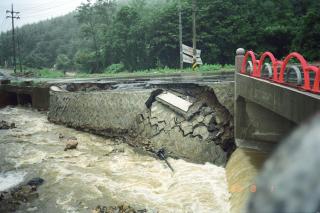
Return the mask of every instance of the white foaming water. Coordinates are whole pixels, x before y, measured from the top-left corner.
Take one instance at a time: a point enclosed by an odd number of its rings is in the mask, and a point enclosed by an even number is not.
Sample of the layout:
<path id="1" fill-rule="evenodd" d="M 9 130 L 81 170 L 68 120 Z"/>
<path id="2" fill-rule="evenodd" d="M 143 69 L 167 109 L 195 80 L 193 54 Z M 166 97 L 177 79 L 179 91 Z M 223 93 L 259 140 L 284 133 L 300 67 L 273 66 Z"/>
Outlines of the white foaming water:
<path id="1" fill-rule="evenodd" d="M 19 171 L 21 172 L 11 171 L 10 172 L 2 173 L 0 173 L 0 192 L 5 191 L 9 189 L 18 185 L 24 181 L 24 177 L 25 177 L 27 173 L 25 172 Z"/>
<path id="2" fill-rule="evenodd" d="M 225 169 L 208 163 L 204 165 L 193 164 L 182 160 L 168 159 L 175 170 L 174 174 L 163 162 L 149 156 L 138 154 L 125 144 L 118 145 L 110 140 L 90 134 L 77 131 L 49 123 L 45 115 L 27 109 L 17 108 L 5 108 L 0 111 L 0 117 L 5 120 L 16 123 L 17 129 L 1 132 L 0 143 L 0 161 L 7 161 L 19 170 L 28 171 L 28 178 L 31 174 L 44 178 L 45 182 L 39 189 L 40 197 L 33 204 L 41 212 L 88 212 L 98 205 L 113 205 L 128 204 L 136 208 L 146 208 L 151 212 L 229 212 L 229 194 L 227 188 Z M 65 144 L 63 140 L 59 140 L 59 133 L 72 137 L 77 137 L 79 142 L 78 149 L 66 152 L 63 151 Z M 112 149 L 117 151 L 112 153 Z"/>

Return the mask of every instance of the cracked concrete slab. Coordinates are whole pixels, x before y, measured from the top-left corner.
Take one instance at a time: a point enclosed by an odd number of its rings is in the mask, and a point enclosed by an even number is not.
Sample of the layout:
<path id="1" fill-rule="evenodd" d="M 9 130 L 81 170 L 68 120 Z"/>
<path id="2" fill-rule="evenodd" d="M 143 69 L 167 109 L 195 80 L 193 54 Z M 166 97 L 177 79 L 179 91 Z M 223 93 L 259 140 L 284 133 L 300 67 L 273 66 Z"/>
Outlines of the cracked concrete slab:
<path id="1" fill-rule="evenodd" d="M 187 113 L 189 109 L 192 104 L 192 103 L 186 100 L 181 98 L 178 96 L 174 94 L 169 92 L 166 92 L 161 94 L 156 97 L 156 100 L 166 105 L 168 105 L 174 109 L 175 109 L 183 111 L 183 113 Z"/>

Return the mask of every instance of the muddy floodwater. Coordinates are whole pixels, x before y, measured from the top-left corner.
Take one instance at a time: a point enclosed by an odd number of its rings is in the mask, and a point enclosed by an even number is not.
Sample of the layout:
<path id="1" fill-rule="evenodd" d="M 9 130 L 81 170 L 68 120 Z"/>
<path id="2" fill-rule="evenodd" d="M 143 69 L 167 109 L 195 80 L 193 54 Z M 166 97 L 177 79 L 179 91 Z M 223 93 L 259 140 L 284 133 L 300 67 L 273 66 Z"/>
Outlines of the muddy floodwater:
<path id="1" fill-rule="evenodd" d="M 137 153 L 131 147 L 116 140 L 107 139 L 91 134 L 81 132 L 47 122 L 46 114 L 24 108 L 16 108 L 8 107 L 0 110 L 0 120 L 15 123 L 17 128 L 8 130 L 0 130 L 0 191 L 7 190 L 23 182 L 35 177 L 41 177 L 46 181 L 38 189 L 39 197 L 30 203 L 21 206 L 19 212 L 46 212 L 50 213 L 67 212 L 90 212 L 98 205 L 111 206 L 127 204 L 137 209 L 146 209 L 150 212 L 230 212 L 229 199 L 230 195 L 227 189 L 225 169 L 208 163 L 204 165 L 193 164 L 182 160 L 168 159 L 175 170 L 173 174 L 165 163 L 150 156 Z M 59 134 L 69 137 L 76 137 L 79 143 L 78 148 L 74 150 L 64 151 L 65 139 L 60 139 Z"/>

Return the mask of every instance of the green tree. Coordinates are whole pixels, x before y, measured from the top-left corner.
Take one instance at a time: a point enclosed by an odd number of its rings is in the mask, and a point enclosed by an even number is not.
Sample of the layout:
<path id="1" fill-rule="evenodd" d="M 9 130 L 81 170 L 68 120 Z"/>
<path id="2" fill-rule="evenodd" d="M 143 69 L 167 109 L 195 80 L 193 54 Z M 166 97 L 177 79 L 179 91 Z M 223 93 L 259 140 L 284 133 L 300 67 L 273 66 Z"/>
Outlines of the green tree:
<path id="1" fill-rule="evenodd" d="M 179 52 L 177 0 L 128 0 L 121 3 L 111 0 L 99 0 L 83 4 L 74 12 L 68 15 L 24 26 L 16 30 L 20 41 L 21 56 L 23 64 L 27 66 L 40 68 L 45 67 L 51 68 L 63 54 L 71 61 L 71 66 L 89 72 L 98 72 L 104 70 L 111 65 L 123 63 L 124 69 L 131 71 L 159 67 L 179 67 Z M 205 63 L 212 63 L 229 64 L 233 63 L 235 49 L 240 47 L 257 52 L 271 51 L 280 59 L 292 51 L 300 51 L 308 60 L 320 60 L 319 48 L 320 40 L 319 0 L 223 0 L 197 0 L 197 47 L 202 50 L 202 58 Z M 192 10 L 191 6 L 192 0 L 181 0 L 182 4 L 183 32 L 183 42 L 187 45 L 192 46 Z M 0 65 L 8 64 L 12 66 L 12 53 L 11 32 L 0 33 Z"/>
<path id="2" fill-rule="evenodd" d="M 80 50 L 75 54 L 74 59 L 75 63 L 77 68 L 80 70 L 87 72 L 93 72 L 92 67 L 94 67 L 96 63 L 95 58 L 95 54 L 94 52 L 90 52 L 85 50 Z"/>
<path id="3" fill-rule="evenodd" d="M 64 73 L 69 69 L 71 68 L 71 61 L 68 57 L 68 56 L 64 54 L 61 54 L 57 56 L 56 61 L 56 68 L 60 70 L 63 70 L 64 72 Z"/>

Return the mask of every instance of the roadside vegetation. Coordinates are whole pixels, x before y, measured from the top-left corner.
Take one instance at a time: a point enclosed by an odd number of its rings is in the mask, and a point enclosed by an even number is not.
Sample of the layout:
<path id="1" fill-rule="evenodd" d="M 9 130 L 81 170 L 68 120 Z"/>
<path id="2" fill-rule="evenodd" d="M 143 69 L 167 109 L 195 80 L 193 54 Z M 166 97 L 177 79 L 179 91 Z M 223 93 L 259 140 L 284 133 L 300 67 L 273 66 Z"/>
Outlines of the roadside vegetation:
<path id="1" fill-rule="evenodd" d="M 177 0 L 133 0 L 123 1 L 97 0 L 96 3 L 88 2 L 83 4 L 75 11 L 65 16 L 24 26 L 17 29 L 17 38 L 20 42 L 21 61 L 24 66 L 41 71 L 37 76 L 62 76 L 63 72 L 78 71 L 80 75 L 93 74 L 112 75 L 116 73 L 155 72 L 159 73 L 176 72 L 179 65 L 178 7 Z M 309 61 L 320 61 L 320 35 L 320 0 L 266 0 L 262 1 L 258 0 L 197 0 L 197 47 L 202 50 L 201 56 L 204 63 L 211 64 L 233 64 L 235 51 L 239 47 L 253 50 L 258 53 L 268 50 L 274 53 L 280 59 L 292 51 L 301 52 Z M 192 47 L 192 15 L 191 0 L 182 0 L 183 43 Z M 11 31 L 0 34 L 0 65 L 12 66 L 12 54 Z M 207 66 L 203 66 L 198 71 L 205 72 Z M 53 74 L 50 69 L 62 71 Z M 187 68 L 185 72 L 190 72 Z"/>
<path id="2" fill-rule="evenodd" d="M 90 74 L 86 72 L 78 73 L 75 75 L 78 77 L 110 77 L 114 76 L 118 77 L 143 76 L 150 76 L 165 75 L 186 74 L 194 75 L 195 74 L 202 74 L 200 73 L 207 74 L 205 73 L 210 74 L 226 72 L 234 72 L 234 66 L 232 65 L 208 65 L 206 64 L 199 67 L 194 70 L 191 68 L 180 69 L 172 68 L 168 68 L 168 67 L 160 69 L 159 68 L 143 70 L 138 70 L 133 72 L 125 71 L 120 71 L 111 69 L 111 70 L 107 68 L 103 73 Z"/>
<path id="3" fill-rule="evenodd" d="M 133 72 L 127 71 L 120 65 L 116 64 L 108 67 L 101 73 L 90 73 L 85 71 L 77 72 L 66 72 L 59 70 L 55 70 L 44 68 L 45 69 L 24 68 L 24 71 L 22 73 L 18 71 L 15 75 L 22 77 L 47 78 L 61 78 L 68 77 L 73 78 L 75 77 L 80 78 L 103 77 L 120 77 L 141 76 L 154 76 L 184 74 L 188 74 L 192 75 L 199 74 L 212 74 L 227 73 L 234 72 L 234 65 L 207 65 L 207 64 L 200 66 L 194 70 L 191 68 L 180 69 L 170 68 L 166 67 L 166 68 L 157 69 L 137 70 Z"/>
<path id="4" fill-rule="evenodd" d="M 65 73 L 62 71 L 58 70 L 54 70 L 46 68 L 40 69 L 32 68 L 28 68 L 24 67 L 23 72 L 20 72 L 18 69 L 17 73 L 13 74 L 12 75 L 20 77 L 25 77 L 42 78 L 54 78 L 65 77 Z"/>

